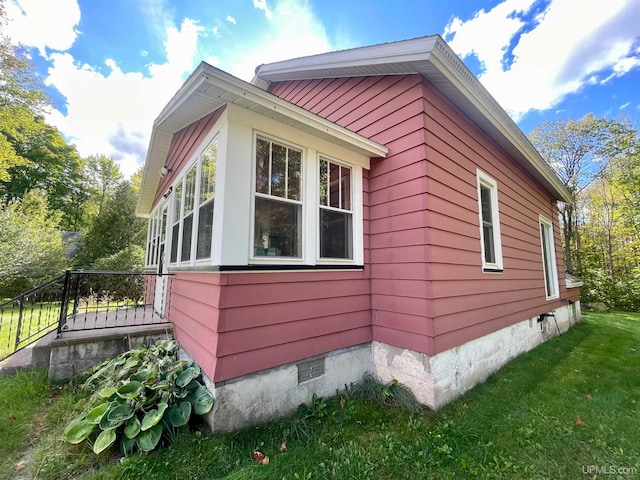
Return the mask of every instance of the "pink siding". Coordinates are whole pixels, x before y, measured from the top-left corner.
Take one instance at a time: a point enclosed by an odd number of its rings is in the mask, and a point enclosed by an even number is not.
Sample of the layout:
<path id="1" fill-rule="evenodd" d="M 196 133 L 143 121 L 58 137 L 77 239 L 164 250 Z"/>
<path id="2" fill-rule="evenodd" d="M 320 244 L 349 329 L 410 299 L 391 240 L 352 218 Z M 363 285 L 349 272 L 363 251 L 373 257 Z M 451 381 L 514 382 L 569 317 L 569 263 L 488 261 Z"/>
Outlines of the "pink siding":
<path id="1" fill-rule="evenodd" d="M 165 164 L 167 167 L 172 169 L 171 173 L 162 178 L 158 187 L 154 201 L 154 205 L 158 202 L 177 176 L 181 175 L 182 171 L 195 151 L 202 143 L 209 132 L 224 110 L 222 106 L 221 108 L 182 129 L 174 134 Z"/>
<path id="2" fill-rule="evenodd" d="M 209 272 L 177 273 L 172 285 L 170 315 L 175 327 L 176 337 L 212 380 L 221 381 L 337 349 L 372 341 L 368 273 L 360 271 L 342 272 L 295 272 L 222 274 Z"/>
<path id="3" fill-rule="evenodd" d="M 576 292 L 567 292 L 564 286 L 564 271 L 554 199 L 537 184 L 474 124 L 427 81 L 416 75 L 320 80 L 276 83 L 270 87 L 273 93 L 389 147 L 390 153 L 386 159 L 374 159 L 366 180 L 365 208 L 367 220 L 366 257 L 371 269 L 373 339 L 431 354 L 435 354 L 514 323 L 561 306 L 567 299 L 577 300 Z M 477 168 L 496 179 L 498 184 L 504 270 L 503 274 L 484 274 L 481 269 L 476 173 Z M 545 301 L 538 219 L 539 213 L 553 220 L 562 300 Z"/>

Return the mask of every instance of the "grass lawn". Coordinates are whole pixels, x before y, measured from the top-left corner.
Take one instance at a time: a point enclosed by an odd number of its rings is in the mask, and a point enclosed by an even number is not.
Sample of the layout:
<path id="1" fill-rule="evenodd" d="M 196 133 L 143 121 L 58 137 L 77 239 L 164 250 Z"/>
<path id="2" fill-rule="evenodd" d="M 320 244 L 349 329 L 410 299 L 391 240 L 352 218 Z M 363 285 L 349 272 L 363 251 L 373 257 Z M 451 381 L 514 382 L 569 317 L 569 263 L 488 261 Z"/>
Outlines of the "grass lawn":
<path id="1" fill-rule="evenodd" d="M 138 454 L 122 459 L 115 455 L 96 457 L 88 447 L 66 445 L 61 433 L 68 420 L 84 407 L 82 396 L 71 383 L 61 388 L 48 386 L 40 372 L 0 380 L 0 401 L 2 405 L 0 456 L 3 460 L 0 478 L 72 479 L 306 479 L 445 479 L 490 478 L 525 479 L 640 478 L 640 314 L 621 313 L 607 314 L 589 313 L 577 327 L 515 360 L 475 389 L 436 413 L 426 409 L 416 414 L 397 407 L 383 406 L 345 394 L 326 401 L 319 399 L 296 417 L 270 423 L 231 434 L 212 436 L 202 429 L 182 433 L 170 447 L 149 455 Z M 271 457 L 268 465 L 257 464 L 250 456 L 255 449 Z M 14 478 L 16 463 L 27 450 L 26 464 Z M 5 430 L 17 430 L 19 439 L 7 444 Z M 26 406 L 10 399 L 33 398 Z M 279 451 L 284 439 L 288 451 Z"/>

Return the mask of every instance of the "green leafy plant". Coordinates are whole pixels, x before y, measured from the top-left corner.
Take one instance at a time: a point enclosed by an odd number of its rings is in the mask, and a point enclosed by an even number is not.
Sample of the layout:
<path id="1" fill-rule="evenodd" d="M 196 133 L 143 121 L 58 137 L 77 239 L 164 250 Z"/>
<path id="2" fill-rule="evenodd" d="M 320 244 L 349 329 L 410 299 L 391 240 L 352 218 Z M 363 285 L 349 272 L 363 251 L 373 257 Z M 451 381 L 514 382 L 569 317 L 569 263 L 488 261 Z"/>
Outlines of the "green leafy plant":
<path id="1" fill-rule="evenodd" d="M 97 455 L 106 450 L 119 440 L 121 454 L 128 455 L 135 450 L 152 451 L 159 445 L 163 434 L 170 440 L 176 438 L 176 429 L 186 426 L 194 415 L 204 415 L 210 411 L 215 401 L 201 381 L 201 370 L 196 363 L 177 359 L 178 343 L 174 340 L 160 340 L 150 347 L 140 345 L 114 358 L 97 365 L 90 370 L 83 385 L 84 389 L 96 391 L 90 407 L 69 423 L 64 432 L 68 443 L 77 444 L 92 439 L 93 450 Z"/>

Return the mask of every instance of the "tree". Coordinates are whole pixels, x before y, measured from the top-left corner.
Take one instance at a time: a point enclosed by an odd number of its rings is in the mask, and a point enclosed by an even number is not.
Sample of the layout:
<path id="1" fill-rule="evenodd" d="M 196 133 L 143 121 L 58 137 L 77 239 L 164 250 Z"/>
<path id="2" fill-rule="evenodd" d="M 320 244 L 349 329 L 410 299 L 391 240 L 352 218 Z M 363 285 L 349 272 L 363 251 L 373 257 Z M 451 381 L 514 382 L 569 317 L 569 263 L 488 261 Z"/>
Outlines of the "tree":
<path id="1" fill-rule="evenodd" d="M 7 181 L 9 177 L 8 169 L 14 166 L 23 165 L 29 162 L 15 150 L 15 143 L 39 127 L 35 122 L 35 118 L 43 113 L 49 102 L 44 92 L 41 79 L 37 75 L 24 50 L 11 44 L 10 40 L 4 35 L 0 34 L 0 181 Z M 6 22 L 4 4 L 0 1 L 0 29 Z"/>
<path id="2" fill-rule="evenodd" d="M 105 201 L 101 213 L 94 220 L 88 232 L 83 236 L 82 245 L 76 258 L 78 266 L 85 268 L 92 268 L 99 259 L 111 256 L 131 246 L 136 245 L 144 248 L 146 233 L 146 221 L 136 216 L 135 212 L 137 201 L 137 194 L 130 181 L 122 181 Z"/>
<path id="3" fill-rule="evenodd" d="M 61 233 L 58 227 L 60 215 L 50 210 L 45 197 L 39 191 L 30 191 L 21 199 L 0 206 L 0 297 L 15 296 L 62 273 L 67 264 L 67 259 L 63 245 Z"/>
<path id="4" fill-rule="evenodd" d="M 628 122 L 620 122 L 603 118 L 597 118 L 591 113 L 578 120 L 558 121 L 554 123 L 546 121 L 534 129 L 530 135 L 530 139 L 547 163 L 551 166 L 579 204 L 582 192 L 588 187 L 595 178 L 602 174 L 611 160 L 627 155 L 635 137 L 635 131 Z M 563 204 L 558 205 L 562 224 L 562 234 L 566 271 L 571 272 L 580 271 L 580 237 L 578 229 L 578 217 L 576 213 L 576 204 Z"/>
<path id="5" fill-rule="evenodd" d="M 56 128 L 46 124 L 40 117 L 34 121 L 37 127 L 20 138 L 11 140 L 13 150 L 27 162 L 11 167 L 7 170 L 10 176 L 8 181 L 0 183 L 0 194 L 5 201 L 21 198 L 29 191 L 40 190 L 47 196 L 51 209 L 62 212 L 61 227 L 67 230 L 79 230 L 83 217 L 83 206 L 87 198 L 83 168 L 83 162 L 74 145 L 69 145 Z"/>
<path id="6" fill-rule="evenodd" d="M 103 155 L 92 155 L 85 159 L 85 172 L 87 180 L 88 189 L 91 197 L 91 201 L 97 209 L 95 214 L 100 216 L 105 200 L 112 194 L 114 190 L 123 178 L 119 165 L 110 157 Z"/>

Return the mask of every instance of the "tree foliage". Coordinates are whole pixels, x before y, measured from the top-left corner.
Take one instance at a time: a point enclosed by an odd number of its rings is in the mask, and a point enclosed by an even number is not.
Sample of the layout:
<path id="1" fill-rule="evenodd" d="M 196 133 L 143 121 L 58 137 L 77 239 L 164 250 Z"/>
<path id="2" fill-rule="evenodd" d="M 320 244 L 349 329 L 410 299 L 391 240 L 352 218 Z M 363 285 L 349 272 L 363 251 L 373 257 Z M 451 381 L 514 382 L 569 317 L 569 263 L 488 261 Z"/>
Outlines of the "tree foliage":
<path id="1" fill-rule="evenodd" d="M 596 117 L 591 113 L 577 120 L 569 120 L 553 122 L 544 122 L 533 130 L 530 136 L 532 142 L 545 160 L 553 169 L 576 200 L 576 204 L 559 204 L 559 210 L 561 218 L 565 265 L 568 272 L 576 272 L 581 271 L 579 219 L 575 208 L 580 206 L 584 191 L 597 178 L 603 175 L 611 161 L 626 157 L 632 148 L 636 133 L 629 123 Z"/>
<path id="2" fill-rule="evenodd" d="M 146 223 L 144 219 L 136 217 L 135 212 L 137 201 L 137 193 L 130 181 L 126 180 L 119 183 L 112 193 L 105 201 L 101 212 L 94 219 L 88 231 L 83 237 L 82 245 L 76 258 L 78 266 L 86 268 L 95 268 L 96 262 L 105 257 L 110 257 L 131 246 L 138 246 L 144 249 L 146 230 Z M 135 268 L 134 264 L 129 268 Z"/>
<path id="3" fill-rule="evenodd" d="M 62 273 L 68 263 L 59 228 L 60 215 L 51 212 L 43 195 L 37 191 L 30 191 L 21 199 L 13 201 L 6 205 L 0 205 L 0 297 L 11 297 L 27 290 Z"/>

